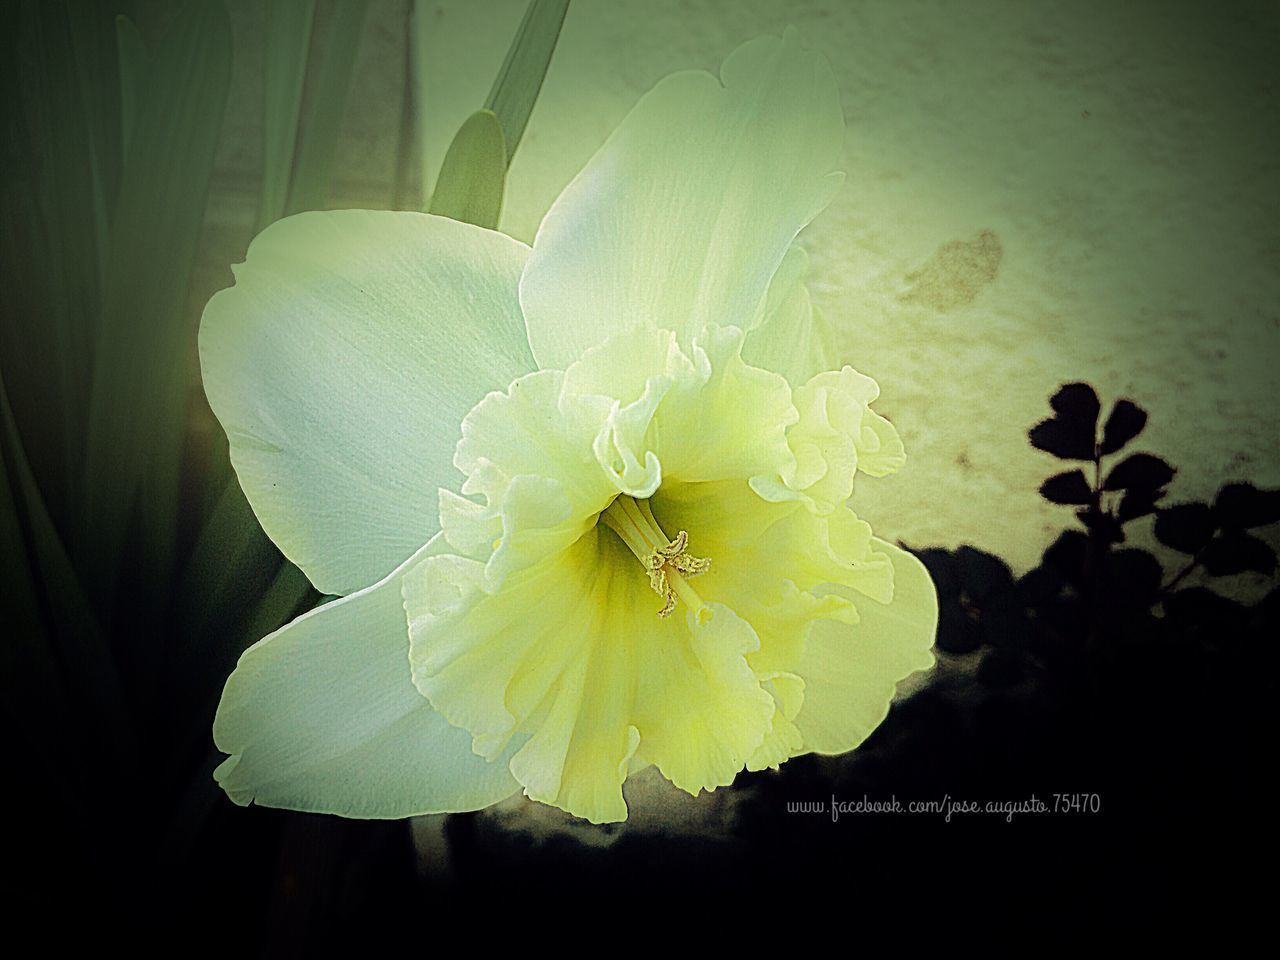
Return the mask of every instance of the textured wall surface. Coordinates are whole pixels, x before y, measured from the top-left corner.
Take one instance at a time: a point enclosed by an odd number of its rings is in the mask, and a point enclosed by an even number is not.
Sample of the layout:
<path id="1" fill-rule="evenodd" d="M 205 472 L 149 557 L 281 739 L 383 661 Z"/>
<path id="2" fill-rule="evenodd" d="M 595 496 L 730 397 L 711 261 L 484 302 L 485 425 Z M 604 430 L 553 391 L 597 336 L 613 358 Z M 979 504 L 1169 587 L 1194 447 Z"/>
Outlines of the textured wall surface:
<path id="1" fill-rule="evenodd" d="M 740 42 L 793 23 L 835 66 L 847 122 L 845 187 L 801 238 L 811 256 L 813 297 L 839 329 L 845 360 L 882 382 L 881 410 L 895 420 L 908 446 L 909 465 L 894 479 L 862 482 L 854 505 L 882 531 L 913 545 L 975 543 L 1027 570 L 1067 518 L 1036 495 L 1038 484 L 1057 464 L 1025 443 L 1025 430 L 1047 413 L 1046 397 L 1063 380 L 1087 379 L 1108 399 L 1126 394 L 1151 410 L 1151 422 L 1138 447 L 1166 455 L 1179 468 L 1173 498 L 1209 497 L 1222 480 L 1248 476 L 1263 484 L 1280 484 L 1275 364 L 1280 358 L 1280 112 L 1276 109 L 1280 19 L 1274 4 L 1050 2 L 731 2 L 574 0 L 543 94 L 512 166 L 502 229 L 530 241 L 546 208 L 640 95 L 665 73 L 694 66 L 711 70 Z M 338 158 L 333 206 L 391 206 L 404 106 L 409 5 L 375 0 L 367 22 Z M 457 0 L 420 4 L 427 44 L 426 169 L 435 169 L 457 125 L 482 101 L 523 10 L 524 0 Z M 210 290 L 227 282 L 225 262 L 240 258 L 252 218 L 259 162 L 261 8 L 236 3 L 237 65 L 207 252 Z M 1234 589 L 1252 595 L 1260 584 L 1242 579 Z"/>
<path id="2" fill-rule="evenodd" d="M 510 172 L 502 229 L 529 242 L 550 203 L 642 93 L 671 70 L 713 69 L 741 42 L 795 23 L 805 43 L 824 52 L 835 68 L 847 120 L 845 188 L 800 239 L 811 255 L 813 298 L 838 328 L 845 360 L 881 381 L 881 410 L 895 421 L 908 447 L 909 465 L 893 479 L 862 482 L 853 503 L 881 534 L 916 546 L 972 543 L 1007 558 L 1018 572 L 1028 569 L 1070 517 L 1038 498 L 1038 484 L 1059 465 L 1027 444 L 1025 431 L 1048 413 L 1046 398 L 1061 381 L 1088 379 L 1106 400 L 1125 394 L 1149 409 L 1152 421 L 1136 447 L 1163 454 L 1179 468 L 1172 499 L 1209 498 L 1223 480 L 1245 477 L 1280 486 L 1276 363 L 1280 360 L 1280 12 L 1270 3 L 934 2 L 574 0 L 543 94 Z M 410 6 L 402 0 L 375 0 L 366 27 L 340 146 L 332 206 L 391 206 L 398 169 L 405 180 L 404 116 Z M 481 104 L 525 6 L 524 0 L 454 0 L 419 5 L 426 45 L 426 181 L 462 119 Z M 252 226 L 260 155 L 262 9 L 257 3 L 235 2 L 237 65 L 203 256 L 203 298 L 231 280 L 226 264 L 241 258 Z M 717 821 L 724 811 L 684 803 L 664 784 L 644 780 L 627 788 L 640 822 Z M 490 815 L 498 825 L 555 821 L 557 813 L 514 799 Z M 1240 577 L 1231 586 L 1244 597 L 1258 596 L 1263 578 Z M 415 161 L 407 182 L 422 193 Z M 1151 545 L 1148 519 L 1139 540 Z"/>

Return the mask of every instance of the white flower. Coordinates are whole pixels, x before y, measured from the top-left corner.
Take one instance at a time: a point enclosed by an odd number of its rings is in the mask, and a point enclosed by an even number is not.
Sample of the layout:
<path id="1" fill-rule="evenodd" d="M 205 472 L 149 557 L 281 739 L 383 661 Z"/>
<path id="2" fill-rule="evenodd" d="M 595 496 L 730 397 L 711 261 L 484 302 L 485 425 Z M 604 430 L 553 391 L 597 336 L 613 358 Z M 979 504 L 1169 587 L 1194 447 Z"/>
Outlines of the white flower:
<path id="1" fill-rule="evenodd" d="M 772 767 L 799 753 L 850 750 L 882 720 L 899 679 L 931 664 L 937 598 L 921 564 L 877 537 L 847 506 L 857 471 L 884 476 L 904 460 L 896 431 L 869 408 L 879 388 L 849 367 L 827 372 L 825 333 L 803 287 L 804 259 L 793 239 L 835 193 L 843 123 L 830 68 L 788 34 L 747 43 L 724 63 L 721 80 L 700 71 L 670 75 L 642 100 L 548 212 L 531 249 L 500 234 L 429 215 L 360 211 L 303 214 L 274 224 L 255 240 L 232 288 L 214 296 L 203 316 L 200 346 L 206 392 L 230 439 L 233 464 L 264 529 L 322 592 L 346 595 L 293 621 L 246 652 L 223 693 L 214 738 L 230 756 L 216 774 L 233 800 L 352 816 L 383 817 L 481 808 L 517 790 L 596 822 L 626 818 L 621 786 L 629 772 L 650 763 L 689 793 L 730 783 L 739 770 Z"/>

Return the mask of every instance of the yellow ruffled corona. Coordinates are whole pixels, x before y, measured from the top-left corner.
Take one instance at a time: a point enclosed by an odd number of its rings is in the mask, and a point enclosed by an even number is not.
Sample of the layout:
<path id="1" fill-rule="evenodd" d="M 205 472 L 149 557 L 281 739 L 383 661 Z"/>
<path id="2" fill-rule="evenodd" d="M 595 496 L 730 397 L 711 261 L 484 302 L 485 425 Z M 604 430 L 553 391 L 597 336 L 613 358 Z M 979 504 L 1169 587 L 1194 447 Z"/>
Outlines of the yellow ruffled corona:
<path id="1" fill-rule="evenodd" d="M 481 808 L 517 791 L 597 823 L 624 819 L 627 774 L 652 763 L 677 787 L 695 794 L 806 752 L 839 753 L 857 746 L 884 717 L 898 680 L 931 664 L 937 597 L 921 564 L 878 537 L 847 505 L 858 473 L 885 477 L 905 460 L 896 430 L 872 410 L 877 384 L 847 366 L 829 371 L 828 333 L 803 288 L 804 256 L 792 241 L 835 192 L 843 123 L 829 67 L 788 33 L 747 43 L 725 62 L 720 79 L 699 71 L 671 75 L 644 98 L 550 210 L 531 249 L 497 233 L 427 215 L 349 211 L 297 215 L 268 228 L 252 245 L 234 287 L 211 300 L 201 326 L 201 356 L 207 394 L 230 439 L 233 464 L 265 530 L 323 592 L 342 594 L 247 650 L 223 693 L 214 738 L 229 757 L 216 776 L 235 801 L 374 818 Z"/>

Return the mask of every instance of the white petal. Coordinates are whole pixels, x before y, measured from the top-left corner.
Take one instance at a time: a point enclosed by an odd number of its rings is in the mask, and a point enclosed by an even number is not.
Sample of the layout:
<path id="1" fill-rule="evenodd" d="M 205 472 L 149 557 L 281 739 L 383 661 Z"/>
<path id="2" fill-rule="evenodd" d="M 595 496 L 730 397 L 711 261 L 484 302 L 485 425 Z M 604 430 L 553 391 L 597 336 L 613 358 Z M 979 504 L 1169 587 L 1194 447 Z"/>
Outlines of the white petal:
<path id="1" fill-rule="evenodd" d="M 380 579 L 438 530 L 437 488 L 457 486 L 452 460 L 462 418 L 489 390 L 503 387 L 533 367 L 517 302 L 517 284 L 529 248 L 497 233 L 431 215 L 355 210 L 306 213 L 277 222 L 255 239 L 233 287 L 216 294 L 205 309 L 199 338 L 202 371 L 209 402 L 227 432 L 239 480 L 265 531 L 323 593 L 345 594 Z"/>
<path id="2" fill-rule="evenodd" d="M 705 71 L 680 72 L 664 79 L 643 98 L 553 205 L 539 230 L 520 291 L 533 353 L 542 367 L 562 369 L 611 334 L 639 325 L 676 330 L 684 346 L 708 324 L 746 326 L 756 317 L 771 280 L 796 234 L 827 204 L 844 176 L 834 172 L 842 148 L 843 120 L 831 67 L 820 55 L 802 50 L 793 29 L 781 37 L 763 37 L 741 46 L 724 62 L 720 80 Z"/>
<path id="3" fill-rule="evenodd" d="M 848 751 L 859 745 L 886 717 L 897 683 L 915 671 L 927 669 L 935 662 L 932 652 L 937 622 L 937 599 L 934 585 L 923 565 L 911 553 L 873 537 L 873 549 L 888 556 L 893 563 L 893 597 L 888 604 L 862 597 L 857 604 L 859 622 L 852 625 L 821 620 L 814 624 L 796 672 L 804 681 L 804 701 L 794 721 L 803 738 L 805 751 L 832 754 Z"/>
<path id="4" fill-rule="evenodd" d="M 783 375 L 794 386 L 800 386 L 815 375 L 839 366 L 830 325 L 822 314 L 812 303 L 805 282 L 808 270 L 808 256 L 800 246 L 792 245 L 770 283 L 760 322 L 748 331 L 741 354 L 747 362 Z"/>
<path id="5" fill-rule="evenodd" d="M 234 802 L 366 818 L 396 818 L 419 814 L 480 809 L 509 795 L 519 787 L 508 771 L 509 756 L 489 762 L 473 753 L 471 734 L 448 723 L 413 686 L 409 662 L 409 637 L 401 590 L 403 571 L 446 545 L 439 535 L 380 583 L 308 612 L 247 650 L 226 685 L 213 729 L 217 748 L 232 755 L 217 770 L 216 777 Z"/>
<path id="6" fill-rule="evenodd" d="M 585 413 L 559 403 L 564 375 L 558 371 L 539 371 L 515 380 L 505 392 L 492 392 L 464 417 L 454 463 L 468 478 L 461 488 L 464 496 L 481 495 L 484 505 L 441 494 L 441 518 L 445 536 L 457 551 L 487 559 L 487 576 L 491 586 L 499 584 L 505 577 L 573 543 L 594 525 L 596 516 L 616 494 L 591 457 L 591 439 L 596 428 Z"/>

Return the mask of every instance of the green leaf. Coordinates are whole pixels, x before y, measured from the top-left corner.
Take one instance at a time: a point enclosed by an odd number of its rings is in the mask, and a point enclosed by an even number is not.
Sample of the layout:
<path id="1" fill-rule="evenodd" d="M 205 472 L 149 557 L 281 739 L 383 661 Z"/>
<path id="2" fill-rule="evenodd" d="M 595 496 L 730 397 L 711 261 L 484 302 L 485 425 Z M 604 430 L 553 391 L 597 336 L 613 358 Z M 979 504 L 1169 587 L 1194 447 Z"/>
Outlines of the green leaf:
<path id="1" fill-rule="evenodd" d="M 29 472 L 1 378 L 0 403 L 4 420 L 0 425 L 0 555 L 3 559 L 5 584 L 0 606 L 6 625 L 7 640 L 0 648 L 0 663 L 4 663 L 4 704 L 13 714 L 18 715 L 17 705 L 32 697 L 32 687 L 40 691 L 36 699 L 49 701 L 49 708 L 56 712 L 65 708 L 68 698 L 59 681 L 51 640 L 53 624 L 49 623 L 39 577 L 41 564 L 25 521 L 33 511 L 26 502 L 23 478 Z"/>
<path id="2" fill-rule="evenodd" d="M 13 411 L 28 445 L 26 450 L 52 513 L 62 522 L 71 514 L 80 471 L 95 320 L 98 309 L 101 267 L 99 245 L 103 208 L 94 175 L 94 150 L 66 4 L 45 2 L 20 3 L 6 20 L 3 57 L 6 144 L 4 210 L 6 301 L 0 348 Z"/>
<path id="3" fill-rule="evenodd" d="M 414 138 L 413 148 L 421 176 L 421 185 L 425 198 L 430 190 L 430 173 L 426 165 L 428 136 L 425 109 L 430 89 L 427 77 L 428 46 L 431 19 L 425 0 L 412 0 L 408 26 L 409 49 L 408 64 L 410 79 L 406 89 L 406 99 L 408 103 Z"/>
<path id="4" fill-rule="evenodd" d="M 243 624 L 241 636 L 245 648 L 280 628 L 294 617 L 311 608 L 320 598 L 304 574 L 293 564 L 285 559 L 281 564 L 270 585 L 261 595 Z"/>
<path id="5" fill-rule="evenodd" d="M 445 157 L 428 212 L 492 229 L 496 227 L 502 206 L 507 158 L 503 130 L 495 115 L 486 109 L 471 115 L 460 128 Z"/>
<path id="6" fill-rule="evenodd" d="M 212 721 L 225 679 L 244 650 L 313 606 L 320 598 L 304 574 L 292 563 L 281 558 L 274 567 L 261 560 L 253 566 L 241 565 L 236 604 L 221 604 L 215 629 L 209 629 L 200 644 L 199 657 L 190 655 L 174 665 L 179 668 L 168 678 L 175 706 L 181 704 L 184 713 L 197 719 L 197 725 L 187 733 L 185 744 L 175 754 L 182 757 L 207 742 L 209 725 Z"/>
<path id="7" fill-rule="evenodd" d="M 226 632 L 243 614 L 245 601 L 252 602 L 252 587 L 266 587 L 266 582 L 256 583 L 260 573 L 279 563 L 279 553 L 263 532 L 234 475 L 226 480 L 218 502 L 201 531 L 185 567 L 178 589 L 175 622 L 183 639 L 178 642 L 188 649 L 198 649 L 202 641 L 215 639 L 212 634 Z"/>
<path id="8" fill-rule="evenodd" d="M 54 744 L 61 735 L 90 740 L 117 758 L 130 754 L 135 743 L 127 723 L 121 686 L 105 640 L 27 462 L 2 378 L 0 378 L 0 548 L 3 552 L 6 581 L 2 611 L 13 643 L 5 642 L 7 702 L 35 697 L 39 705 L 33 717 L 55 711 L 60 722 L 38 734 Z M 92 732 L 61 731 L 62 724 L 81 714 L 93 717 Z"/>
<path id="9" fill-rule="evenodd" d="M 419 90 L 418 66 L 419 4 L 411 1 L 405 9 L 405 31 L 408 38 L 402 61 L 402 89 L 393 181 L 392 210 L 422 210 L 424 205 L 423 196 L 425 184 L 415 183 L 414 172 L 423 166 L 418 152 L 423 140 L 422 117 L 418 116 Z"/>
<path id="10" fill-rule="evenodd" d="M 161 42 L 140 98 L 111 235 L 111 245 L 95 356 L 84 470 L 81 527 L 86 563 L 83 568 L 100 604 L 109 603 L 134 508 L 139 507 L 148 571 L 164 579 L 171 573 L 172 540 L 176 524 L 176 481 L 187 412 L 189 359 L 196 326 L 187 312 L 189 288 L 228 88 L 231 64 L 231 30 L 223 4 L 198 0 L 187 4 Z M 139 495 L 148 474 L 156 477 L 151 496 L 142 504 Z"/>
<path id="11" fill-rule="evenodd" d="M 94 222 L 100 257 L 97 265 L 100 272 L 105 270 L 106 237 L 109 223 L 113 216 L 123 161 L 121 130 L 121 79 L 118 66 L 117 35 L 111 5 L 94 0 L 70 0 L 66 3 L 92 151 L 91 158 L 95 195 Z"/>
<path id="12" fill-rule="evenodd" d="M 301 108 L 302 119 L 293 160 L 293 170 L 285 213 L 290 214 L 324 207 L 337 142 L 368 4 L 367 0 L 345 0 L 330 7 L 328 20 L 323 31 L 317 25 L 312 43 L 309 72 Z"/>
<path id="13" fill-rule="evenodd" d="M 283 216 L 286 210 L 295 156 L 315 11 L 315 0 L 278 0 L 267 6 L 264 60 L 263 178 L 257 226 L 258 231 Z"/>
<path id="14" fill-rule="evenodd" d="M 151 68 L 151 59 L 143 39 L 135 24 L 126 16 L 117 16 L 116 22 L 121 94 L 120 101 L 122 159 L 127 159 L 128 150 L 137 116 L 139 102 L 144 90 L 147 77 Z"/>
<path id="15" fill-rule="evenodd" d="M 485 109 L 492 111 L 501 125 L 507 147 L 508 163 L 517 149 L 537 99 L 567 12 L 569 0 L 531 0 L 485 103 Z"/>
<path id="16" fill-rule="evenodd" d="M 39 578 L 39 562 L 23 522 L 28 512 L 19 492 L 13 431 L 6 397 L 4 401 L 5 429 L 0 434 L 0 560 L 3 564 L 5 583 L 0 598 L 0 613 L 4 618 L 7 639 L 0 646 L 0 706 L 8 722 L 7 739 L 12 753 L 44 759 L 43 769 L 28 772 L 43 788 L 37 795 L 56 796 L 69 811 L 80 786 L 77 769 L 62 758 L 62 748 L 72 741 L 75 720 L 68 709 L 75 705 L 57 663 L 47 602 Z"/>

